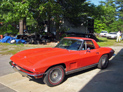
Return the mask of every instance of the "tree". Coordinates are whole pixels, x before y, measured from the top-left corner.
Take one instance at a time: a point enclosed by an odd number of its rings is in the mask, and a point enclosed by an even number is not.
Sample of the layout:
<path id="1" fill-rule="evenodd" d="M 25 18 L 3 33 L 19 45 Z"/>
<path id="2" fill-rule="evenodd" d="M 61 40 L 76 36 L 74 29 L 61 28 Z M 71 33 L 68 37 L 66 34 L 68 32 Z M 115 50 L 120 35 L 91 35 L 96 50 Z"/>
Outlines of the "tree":
<path id="1" fill-rule="evenodd" d="M 48 24 L 48 32 L 50 32 L 51 23 L 51 19 L 55 19 L 53 21 L 55 22 L 56 30 L 56 38 L 59 39 L 59 27 L 61 23 L 60 21 L 63 19 L 66 19 L 75 26 L 77 27 L 81 22 L 85 22 L 80 19 L 83 17 L 85 17 L 82 19 L 86 19 L 87 17 L 86 11 L 90 9 L 88 9 L 88 3 L 85 3 L 86 0 L 18 0 L 2 0 L 1 5 L 0 3 L 0 7 L 2 14 L 1 18 L 4 22 L 4 25 L 7 26 L 9 24 L 16 23 L 20 21 L 20 25 L 23 25 L 21 26 L 20 27 L 20 34 L 24 33 L 23 32 L 24 27 L 23 24 L 26 24 L 26 21 L 28 22 L 32 20 L 34 20 L 34 22 L 30 23 L 27 23 L 29 25 L 32 26 L 33 25 L 34 27 L 34 31 L 36 28 L 36 31 L 41 31 L 43 28 L 46 20 L 47 22 L 48 20 L 47 26 Z"/>
<path id="2" fill-rule="evenodd" d="M 80 26 L 83 21 L 83 20 L 80 18 L 85 17 L 85 20 L 87 16 L 86 16 L 85 12 L 87 12 L 86 9 L 88 5 L 88 4 L 84 2 L 87 0 L 65 0 L 63 4 L 64 8 L 64 18 L 72 24 L 74 25 L 72 26 L 76 26 L 74 27 Z"/>
<path id="3" fill-rule="evenodd" d="M 27 0 L 23 0 L 21 3 L 19 0 L 19 2 L 11 0 L 2 0 L 2 3 L 0 5 L 0 9 L 2 10 L 2 14 L 1 18 L 4 22 L 4 26 L 7 26 L 8 24 L 12 24 L 19 21 L 21 18 L 21 20 L 25 19 L 27 17 L 31 17 L 32 16 L 31 12 L 30 14 L 28 10 L 29 8 L 29 2 Z M 23 29 L 23 27 L 20 33 L 22 34 L 23 32 L 22 33 Z M 22 23 L 20 24 L 24 24 L 23 21 L 21 21 Z"/>
<path id="4" fill-rule="evenodd" d="M 95 20 L 95 29 L 96 27 L 95 31 L 97 32 L 100 32 L 102 30 L 106 30 L 110 32 L 113 26 L 110 25 L 116 21 L 116 3 L 115 5 L 114 0 L 109 0 L 105 2 L 102 1 L 100 5 L 96 7 L 95 7 L 94 11 L 97 11 L 95 12 L 97 13 L 94 12 L 94 14 L 92 13 Z"/>
<path id="5" fill-rule="evenodd" d="M 116 0 L 117 8 L 117 13 L 118 17 L 122 19 L 123 21 L 123 0 Z"/>
<path id="6" fill-rule="evenodd" d="M 120 18 L 119 20 L 117 20 L 111 24 L 110 24 L 112 32 L 113 31 L 122 31 L 123 29 L 123 22 Z"/>

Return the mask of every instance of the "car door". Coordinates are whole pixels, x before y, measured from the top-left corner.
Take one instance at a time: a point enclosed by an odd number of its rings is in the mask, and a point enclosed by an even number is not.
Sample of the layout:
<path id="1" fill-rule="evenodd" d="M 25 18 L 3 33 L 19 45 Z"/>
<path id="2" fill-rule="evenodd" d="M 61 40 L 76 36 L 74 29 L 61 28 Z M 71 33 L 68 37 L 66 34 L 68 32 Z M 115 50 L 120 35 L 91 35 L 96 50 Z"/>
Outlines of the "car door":
<path id="1" fill-rule="evenodd" d="M 95 64 L 98 63 L 99 59 L 99 49 L 96 49 L 92 41 L 90 40 L 86 40 L 88 41 L 84 41 L 84 43 L 80 51 L 80 56 L 79 67 L 82 67 Z"/>

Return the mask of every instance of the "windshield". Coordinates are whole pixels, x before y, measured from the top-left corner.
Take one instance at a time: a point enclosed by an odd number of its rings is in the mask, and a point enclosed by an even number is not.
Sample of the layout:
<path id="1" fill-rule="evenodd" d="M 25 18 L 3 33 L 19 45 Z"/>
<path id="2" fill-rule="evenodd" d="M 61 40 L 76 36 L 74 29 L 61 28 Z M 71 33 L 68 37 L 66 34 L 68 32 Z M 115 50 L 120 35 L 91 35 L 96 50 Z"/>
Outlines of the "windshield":
<path id="1" fill-rule="evenodd" d="M 109 33 L 106 31 L 101 31 L 101 33 Z"/>
<path id="2" fill-rule="evenodd" d="M 118 34 L 116 33 L 108 33 L 111 34 Z"/>
<path id="3" fill-rule="evenodd" d="M 56 47 L 70 50 L 79 50 L 80 47 L 82 43 L 83 42 L 79 40 L 69 39 L 62 39 L 58 45 Z"/>

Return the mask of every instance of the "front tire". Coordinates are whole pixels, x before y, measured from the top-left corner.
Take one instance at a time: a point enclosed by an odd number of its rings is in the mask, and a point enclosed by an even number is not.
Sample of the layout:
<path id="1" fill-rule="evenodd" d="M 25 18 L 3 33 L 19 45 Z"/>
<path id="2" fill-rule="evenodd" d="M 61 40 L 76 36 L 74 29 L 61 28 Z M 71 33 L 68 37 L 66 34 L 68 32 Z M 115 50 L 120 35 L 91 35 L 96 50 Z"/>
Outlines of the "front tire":
<path id="1" fill-rule="evenodd" d="M 49 69 L 46 73 L 46 75 L 45 75 L 43 80 L 45 84 L 46 84 L 51 87 L 58 85 L 62 82 L 63 82 L 65 76 L 65 72 L 63 66 L 59 65 L 60 66 L 55 66 Z"/>
<path id="2" fill-rule="evenodd" d="M 107 67 L 109 63 L 108 55 L 106 53 L 104 56 L 103 54 L 99 61 L 98 66 L 99 69 L 103 69 L 107 68 Z"/>

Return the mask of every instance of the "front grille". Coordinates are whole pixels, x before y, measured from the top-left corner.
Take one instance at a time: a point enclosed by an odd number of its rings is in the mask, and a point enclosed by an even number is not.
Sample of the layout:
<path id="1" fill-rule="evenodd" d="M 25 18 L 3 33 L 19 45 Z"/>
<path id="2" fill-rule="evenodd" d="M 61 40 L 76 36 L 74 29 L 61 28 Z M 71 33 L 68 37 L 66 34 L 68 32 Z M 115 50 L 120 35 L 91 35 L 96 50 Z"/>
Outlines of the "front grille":
<path id="1" fill-rule="evenodd" d="M 34 73 L 30 71 L 19 66 L 12 61 L 10 63 L 14 68 L 15 66 L 17 70 L 24 71 L 30 73 Z"/>
<path id="2" fill-rule="evenodd" d="M 21 67 L 17 65 L 15 66 L 17 66 L 22 70 L 30 73 L 34 73 Z"/>

